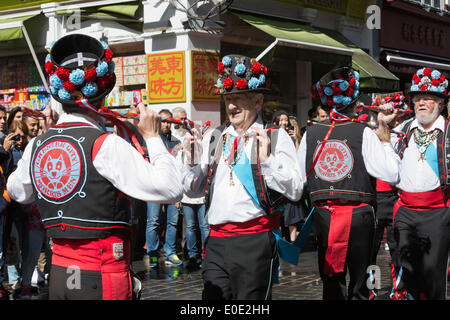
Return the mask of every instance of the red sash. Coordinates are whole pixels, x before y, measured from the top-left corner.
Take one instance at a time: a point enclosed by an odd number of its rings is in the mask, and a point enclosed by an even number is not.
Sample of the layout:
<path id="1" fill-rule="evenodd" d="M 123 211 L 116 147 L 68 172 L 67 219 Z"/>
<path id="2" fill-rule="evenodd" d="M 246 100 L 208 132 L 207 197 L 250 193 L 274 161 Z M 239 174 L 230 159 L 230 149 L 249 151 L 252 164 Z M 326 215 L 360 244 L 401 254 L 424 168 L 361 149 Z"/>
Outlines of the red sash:
<path id="1" fill-rule="evenodd" d="M 270 231 L 279 228 L 280 224 L 280 212 L 276 212 L 271 215 L 264 215 L 260 217 L 244 222 L 233 222 L 221 224 L 214 225 L 210 225 L 210 237 L 225 237 L 245 234 L 249 234 Z"/>
<path id="2" fill-rule="evenodd" d="M 423 211 L 448 207 L 450 198 L 449 196 L 449 192 L 446 192 L 445 200 L 441 189 L 439 188 L 433 191 L 423 192 L 418 192 L 416 193 L 401 191 L 398 199 L 394 206 L 393 215 L 393 219 L 395 219 L 395 215 L 399 208 L 403 207 L 407 209 L 418 211 Z"/>
<path id="3" fill-rule="evenodd" d="M 366 206 L 369 204 L 351 202 L 343 203 L 337 199 L 332 201 L 327 201 L 327 206 L 323 207 L 317 206 L 317 208 L 326 209 L 330 212 L 330 224 L 328 238 L 328 247 L 325 255 L 324 268 L 324 274 L 334 274 L 343 272 L 344 270 L 349 237 L 351 227 L 352 215 L 354 209 Z"/>
<path id="4" fill-rule="evenodd" d="M 396 190 L 396 188 L 395 187 L 390 185 L 384 181 L 377 179 L 376 182 L 376 189 L 378 192 L 382 192 Z"/>

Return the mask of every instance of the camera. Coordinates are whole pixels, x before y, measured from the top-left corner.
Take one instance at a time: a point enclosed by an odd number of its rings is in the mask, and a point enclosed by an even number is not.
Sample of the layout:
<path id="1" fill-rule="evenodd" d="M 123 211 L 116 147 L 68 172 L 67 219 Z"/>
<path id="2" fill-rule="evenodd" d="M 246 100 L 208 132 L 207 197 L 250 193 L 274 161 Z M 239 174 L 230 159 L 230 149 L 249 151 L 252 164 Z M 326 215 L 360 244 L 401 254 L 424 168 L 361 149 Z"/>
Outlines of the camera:
<path id="1" fill-rule="evenodd" d="M 294 128 L 293 126 L 288 126 L 287 130 L 288 128 L 288 131 L 292 130 L 293 132 Z"/>
<path id="2" fill-rule="evenodd" d="M 13 141 L 19 141 L 21 139 L 21 135 L 19 134 L 16 135 L 11 138 Z"/>

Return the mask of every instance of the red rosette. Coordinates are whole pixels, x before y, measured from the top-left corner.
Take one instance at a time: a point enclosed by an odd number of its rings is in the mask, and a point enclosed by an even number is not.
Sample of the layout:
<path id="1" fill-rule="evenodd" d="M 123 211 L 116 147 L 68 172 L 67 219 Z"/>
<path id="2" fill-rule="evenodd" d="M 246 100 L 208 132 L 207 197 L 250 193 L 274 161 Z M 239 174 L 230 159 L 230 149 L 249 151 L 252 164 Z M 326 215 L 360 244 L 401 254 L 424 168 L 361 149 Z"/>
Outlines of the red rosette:
<path id="1" fill-rule="evenodd" d="M 334 102 L 332 98 L 327 98 L 327 102 L 326 102 L 329 107 L 330 105 L 330 107 L 334 105 Z"/>
<path id="2" fill-rule="evenodd" d="M 416 80 L 418 77 L 416 73 L 413 75 L 413 80 Z"/>
<path id="3" fill-rule="evenodd" d="M 214 92 L 214 93 L 219 94 L 220 93 L 220 89 L 218 88 L 216 88 Z"/>
<path id="4" fill-rule="evenodd" d="M 349 83 L 350 87 L 354 87 L 354 86 L 356 83 L 356 79 L 355 78 L 351 78 L 349 81 Z"/>
<path id="5" fill-rule="evenodd" d="M 334 97 L 335 96 L 341 95 L 342 91 L 337 85 L 336 87 L 333 87 L 332 89 Z"/>
<path id="6" fill-rule="evenodd" d="M 428 86 L 424 85 L 423 84 L 420 88 L 421 91 L 426 91 L 428 88 Z"/>
<path id="7" fill-rule="evenodd" d="M 54 72 L 54 66 L 52 62 L 51 61 L 47 61 L 45 64 L 45 71 L 49 74 L 53 74 Z"/>
<path id="8" fill-rule="evenodd" d="M 239 90 L 243 90 L 247 88 L 247 81 L 244 79 L 239 79 L 236 83 L 236 88 Z"/>
<path id="9" fill-rule="evenodd" d="M 218 65 L 218 70 L 219 74 L 222 74 L 224 69 L 224 65 L 223 62 L 220 61 Z"/>
<path id="10" fill-rule="evenodd" d="M 63 81 L 67 81 L 69 80 L 69 76 L 70 74 L 69 70 L 63 67 L 58 67 L 55 71 L 55 72 L 59 79 L 61 79 Z"/>
<path id="11" fill-rule="evenodd" d="M 223 81 L 224 88 L 228 90 L 229 90 L 233 87 L 234 81 L 232 78 L 228 77 Z"/>
<path id="12" fill-rule="evenodd" d="M 107 62 L 110 62 L 111 61 L 113 56 L 113 52 L 109 49 L 105 49 L 104 51 L 105 55 L 105 58 Z"/>
<path id="13" fill-rule="evenodd" d="M 428 77 L 431 76 L 432 71 L 431 70 L 430 68 L 425 68 L 423 71 L 423 75 Z"/>
<path id="14" fill-rule="evenodd" d="M 71 93 L 72 92 L 76 90 L 77 88 L 77 86 L 73 83 L 71 81 L 67 80 L 68 81 L 64 81 L 62 85 L 65 90 Z"/>
<path id="15" fill-rule="evenodd" d="M 253 74 L 260 74 L 262 70 L 262 66 L 261 65 L 259 62 L 255 62 L 252 67 L 251 70 Z"/>
<path id="16" fill-rule="evenodd" d="M 105 90 L 105 89 L 109 87 L 110 84 L 112 79 L 112 75 L 108 76 L 105 76 L 97 78 L 96 82 L 98 87 L 98 89 L 100 92 Z"/>
<path id="17" fill-rule="evenodd" d="M 435 86 L 439 86 L 440 81 L 438 80 L 440 79 L 432 79 L 431 82 L 432 85 Z"/>
<path id="18" fill-rule="evenodd" d="M 85 71 L 85 80 L 88 82 L 93 82 L 95 81 L 97 77 L 97 73 L 95 68 Z"/>
<path id="19" fill-rule="evenodd" d="M 414 79 L 414 82 L 416 85 L 420 83 L 421 79 L 422 78 L 416 77 L 416 79 Z"/>
<path id="20" fill-rule="evenodd" d="M 346 96 L 351 97 L 352 97 L 354 93 L 354 89 L 353 88 L 349 88 L 345 93 Z"/>

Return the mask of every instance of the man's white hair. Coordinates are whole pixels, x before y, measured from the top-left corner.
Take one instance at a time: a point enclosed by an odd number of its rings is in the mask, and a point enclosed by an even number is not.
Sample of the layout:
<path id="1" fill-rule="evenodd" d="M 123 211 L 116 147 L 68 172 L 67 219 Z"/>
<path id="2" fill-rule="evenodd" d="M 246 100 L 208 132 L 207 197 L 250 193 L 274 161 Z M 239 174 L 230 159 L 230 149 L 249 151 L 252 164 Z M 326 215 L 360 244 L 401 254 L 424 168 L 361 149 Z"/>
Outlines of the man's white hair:
<path id="1" fill-rule="evenodd" d="M 175 115 L 179 113 L 182 113 L 183 112 L 187 114 L 186 110 L 182 107 L 178 107 L 174 108 L 172 112 L 173 112 L 174 116 Z"/>

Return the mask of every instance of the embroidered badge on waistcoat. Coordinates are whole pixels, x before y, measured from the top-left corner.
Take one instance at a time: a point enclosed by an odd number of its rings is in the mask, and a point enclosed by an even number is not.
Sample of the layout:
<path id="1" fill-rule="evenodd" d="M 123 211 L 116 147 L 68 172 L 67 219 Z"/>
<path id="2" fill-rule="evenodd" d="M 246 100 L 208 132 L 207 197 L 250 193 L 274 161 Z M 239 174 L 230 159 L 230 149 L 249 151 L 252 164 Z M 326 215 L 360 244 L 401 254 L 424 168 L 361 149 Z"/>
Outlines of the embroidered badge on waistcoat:
<path id="1" fill-rule="evenodd" d="M 68 141 L 73 139 L 64 135 L 64 138 L 52 139 L 47 142 L 44 141 L 41 146 L 38 146 L 32 158 L 32 176 L 33 182 L 38 192 L 38 196 L 48 201 L 53 202 L 60 203 L 64 202 L 69 195 L 74 194 L 82 177 L 82 165 L 85 163 L 84 154 L 80 154 L 74 144 L 80 142 L 76 140 Z"/>
<path id="2" fill-rule="evenodd" d="M 345 178 L 352 170 L 354 162 L 353 156 L 349 147 L 344 142 L 337 140 L 329 140 L 324 147 L 321 153 L 315 168 L 315 172 L 318 177 L 323 180 L 333 182 L 339 181 Z M 314 159 L 319 151 L 321 145 L 316 148 L 314 155 Z"/>
<path id="3" fill-rule="evenodd" d="M 123 243 L 113 243 L 113 256 L 118 260 L 119 260 L 124 257 L 123 256 L 124 254 Z"/>

